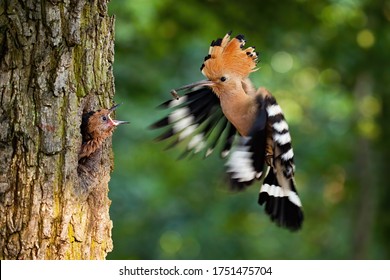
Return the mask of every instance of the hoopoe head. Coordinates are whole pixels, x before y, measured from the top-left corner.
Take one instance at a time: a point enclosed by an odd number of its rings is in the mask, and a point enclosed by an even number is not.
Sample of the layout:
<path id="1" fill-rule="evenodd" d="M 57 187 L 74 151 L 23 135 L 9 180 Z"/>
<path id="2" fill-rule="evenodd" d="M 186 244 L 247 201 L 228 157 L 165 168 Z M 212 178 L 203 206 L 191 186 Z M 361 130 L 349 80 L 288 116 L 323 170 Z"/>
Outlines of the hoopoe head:
<path id="1" fill-rule="evenodd" d="M 207 77 L 207 80 L 196 82 L 176 89 L 171 91 L 172 95 L 176 98 L 178 98 L 177 91 L 200 86 L 207 86 L 212 88 L 215 93 L 219 96 L 225 92 L 229 92 L 238 86 L 240 87 L 249 74 L 257 70 L 256 66 L 258 57 L 254 47 L 249 47 L 244 49 L 245 42 L 243 34 L 230 39 L 231 31 L 222 38 L 212 41 L 208 55 L 205 57 L 204 62 L 201 67 L 202 74 Z"/>
<path id="2" fill-rule="evenodd" d="M 231 39 L 230 36 L 230 32 L 223 37 L 212 42 L 208 54 L 205 58 L 204 62 L 201 67 L 202 74 L 207 77 L 210 82 L 211 80 L 211 86 L 217 95 L 222 94 L 226 90 L 237 85 L 241 86 L 241 82 L 252 72 L 257 70 L 256 66 L 258 57 L 254 47 L 249 47 L 244 49 L 245 41 L 243 35 L 239 35 Z"/>
<path id="3" fill-rule="evenodd" d="M 110 115 L 117 109 L 120 104 L 119 104 L 107 109 L 102 109 L 95 111 L 93 111 L 83 115 L 83 119 L 82 128 L 84 125 L 85 132 L 88 136 L 88 137 L 93 139 L 98 137 L 103 139 L 109 137 L 117 126 L 121 124 L 130 123 L 126 121 L 113 120 Z"/>

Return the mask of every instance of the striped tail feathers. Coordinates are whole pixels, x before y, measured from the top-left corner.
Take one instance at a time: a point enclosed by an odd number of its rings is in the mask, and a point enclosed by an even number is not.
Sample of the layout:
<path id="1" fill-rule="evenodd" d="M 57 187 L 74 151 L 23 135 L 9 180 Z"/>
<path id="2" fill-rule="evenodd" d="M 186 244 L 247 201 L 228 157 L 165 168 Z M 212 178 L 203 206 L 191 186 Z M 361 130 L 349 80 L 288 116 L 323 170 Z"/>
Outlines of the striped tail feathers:
<path id="1" fill-rule="evenodd" d="M 295 183 L 293 177 L 287 178 L 277 169 L 280 168 L 280 163 L 277 163 L 276 168 L 271 167 L 266 177 L 265 178 L 259 194 L 258 203 L 261 205 L 265 204 L 265 211 L 270 216 L 271 220 L 279 226 L 287 228 L 293 231 L 299 230 L 302 226 L 304 218 L 301 202 L 295 187 Z"/>
<path id="2" fill-rule="evenodd" d="M 226 156 L 229 152 L 237 132 L 233 125 L 228 121 L 221 110 L 219 98 L 215 95 L 209 87 L 198 87 L 194 88 L 190 88 L 187 93 L 178 99 L 168 100 L 159 106 L 160 108 L 172 110 L 167 116 L 152 124 L 150 128 L 154 129 L 167 128 L 164 132 L 155 139 L 161 141 L 170 138 L 175 138 L 167 148 L 171 148 L 186 140 L 186 148 L 180 157 L 181 158 L 204 151 L 206 157 L 210 155 L 217 146 L 222 146 L 221 156 Z"/>

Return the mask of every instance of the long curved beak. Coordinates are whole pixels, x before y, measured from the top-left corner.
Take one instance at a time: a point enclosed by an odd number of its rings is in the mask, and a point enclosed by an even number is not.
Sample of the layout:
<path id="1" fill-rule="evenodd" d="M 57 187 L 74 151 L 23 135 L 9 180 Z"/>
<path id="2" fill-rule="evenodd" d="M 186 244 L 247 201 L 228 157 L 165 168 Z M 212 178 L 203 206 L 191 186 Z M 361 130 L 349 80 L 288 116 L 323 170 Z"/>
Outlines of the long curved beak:
<path id="1" fill-rule="evenodd" d="M 207 86 L 209 87 L 213 85 L 214 84 L 212 81 L 208 80 L 203 80 L 196 82 L 186 85 L 183 86 L 175 89 L 172 89 L 171 92 L 172 96 L 176 98 L 177 99 L 181 98 L 180 97 L 177 92 L 178 91 L 189 89 L 192 89 L 198 87 L 202 87 Z"/>
<path id="2" fill-rule="evenodd" d="M 131 122 L 125 121 L 115 120 L 111 119 L 110 114 L 116 110 L 122 103 L 118 103 L 120 104 L 117 104 L 110 108 L 109 111 L 108 117 L 109 117 L 113 124 L 113 125 L 117 126 L 121 124 L 127 124 Z"/>

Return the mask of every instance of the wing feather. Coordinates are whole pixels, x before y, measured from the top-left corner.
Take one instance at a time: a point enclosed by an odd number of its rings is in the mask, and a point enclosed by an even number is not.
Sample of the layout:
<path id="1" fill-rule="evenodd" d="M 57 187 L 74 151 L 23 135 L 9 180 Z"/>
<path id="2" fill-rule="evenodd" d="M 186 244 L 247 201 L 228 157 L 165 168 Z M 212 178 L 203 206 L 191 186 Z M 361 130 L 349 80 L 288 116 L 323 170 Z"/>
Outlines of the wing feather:
<path id="1" fill-rule="evenodd" d="M 231 148 L 234 138 L 237 133 L 236 129 L 227 119 L 224 115 L 221 108 L 219 99 L 209 87 L 197 87 L 188 89 L 186 93 L 178 99 L 169 100 L 163 103 L 158 107 L 171 110 L 169 114 L 151 125 L 151 129 L 160 129 L 165 128 L 165 131 L 155 139 L 161 141 L 170 138 L 177 137 L 168 147 L 169 148 L 176 146 L 183 141 L 187 142 L 186 149 L 179 158 L 185 157 L 192 153 L 198 153 L 205 150 L 205 156 L 210 155 L 217 146 L 221 146 L 224 153 Z"/>
<path id="2" fill-rule="evenodd" d="M 293 152 L 289 130 L 287 122 L 284 117 L 282 110 L 273 96 L 269 94 L 266 98 L 267 126 L 272 145 L 272 159 L 270 163 L 269 171 L 264 180 L 259 194 L 258 201 L 260 205 L 265 205 L 265 210 L 273 222 L 280 226 L 287 228 L 293 231 L 301 229 L 304 218 L 302 205 L 295 186 L 294 175 L 295 167 L 293 157 Z"/>

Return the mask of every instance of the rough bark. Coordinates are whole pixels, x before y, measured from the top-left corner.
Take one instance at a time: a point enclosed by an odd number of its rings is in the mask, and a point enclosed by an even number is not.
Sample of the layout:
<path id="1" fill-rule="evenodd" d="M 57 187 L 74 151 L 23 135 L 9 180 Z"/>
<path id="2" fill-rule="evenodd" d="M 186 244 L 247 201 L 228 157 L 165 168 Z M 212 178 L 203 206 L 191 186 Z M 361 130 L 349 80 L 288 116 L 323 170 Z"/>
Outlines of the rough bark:
<path id="1" fill-rule="evenodd" d="M 82 113 L 100 107 L 109 107 L 114 94 L 112 66 L 113 58 L 113 29 L 114 19 L 107 14 L 107 0 L 49 0 L 2 0 L 0 7 L 0 204 L 0 259 L 104 259 L 112 249 L 111 229 L 112 225 L 109 215 L 108 185 L 112 165 L 110 140 L 106 141 L 102 149 L 81 165 L 77 162 L 81 142 L 80 126 Z"/>

